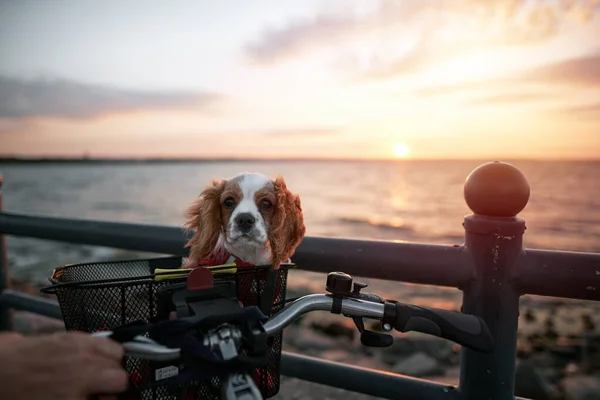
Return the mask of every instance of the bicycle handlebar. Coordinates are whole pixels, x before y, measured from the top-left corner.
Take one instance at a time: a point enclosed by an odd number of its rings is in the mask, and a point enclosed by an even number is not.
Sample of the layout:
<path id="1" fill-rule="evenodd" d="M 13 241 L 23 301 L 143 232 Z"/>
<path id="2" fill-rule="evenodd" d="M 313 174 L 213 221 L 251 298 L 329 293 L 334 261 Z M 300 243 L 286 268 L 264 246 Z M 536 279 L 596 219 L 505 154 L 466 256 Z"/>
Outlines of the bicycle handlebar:
<path id="1" fill-rule="evenodd" d="M 301 316 L 312 311 L 332 311 L 334 300 L 330 295 L 320 294 L 312 294 L 303 296 L 291 303 L 268 320 L 264 325 L 266 333 L 270 336 L 278 333 Z M 384 314 L 384 305 L 368 301 L 357 299 L 342 299 L 341 313 L 346 316 L 371 318 L 374 319 L 381 319 Z"/>
<path id="2" fill-rule="evenodd" d="M 394 329 L 402 332 L 413 331 L 433 335 L 442 338 L 450 340 L 464 347 L 470 348 L 482 352 L 491 352 L 494 347 L 494 342 L 487 326 L 483 320 L 475 316 L 463 313 L 433 308 L 415 306 L 406 304 L 396 303 L 395 306 Z"/>
<path id="3" fill-rule="evenodd" d="M 340 298 L 327 294 L 309 294 L 301 297 L 284 308 L 263 324 L 267 336 L 276 335 L 304 314 L 315 311 L 325 311 L 334 312 L 335 303 L 338 302 L 339 313 L 347 317 L 358 318 L 367 318 L 382 321 L 385 330 L 395 329 L 401 332 L 413 331 L 431 335 L 450 340 L 462 346 L 483 352 L 491 352 L 494 346 L 493 339 L 485 323 L 479 318 L 473 315 L 433 308 L 422 307 L 391 301 L 375 301 L 357 298 Z M 133 340 L 123 344 L 127 354 L 132 356 L 156 360 L 166 360 L 175 359 L 181 356 L 179 349 L 169 348 L 161 345 L 148 338 L 142 336 L 138 336 Z M 111 336 L 111 331 L 96 332 L 94 336 Z"/>
<path id="4" fill-rule="evenodd" d="M 347 317 L 368 318 L 390 323 L 393 328 L 402 332 L 414 331 L 432 335 L 449 340 L 468 348 L 483 352 L 490 352 L 493 348 L 493 339 L 485 323 L 478 317 L 467 314 L 439 309 L 417 306 L 389 301 L 383 303 L 357 298 L 341 298 L 340 313 Z M 314 294 L 301 297 L 272 317 L 263 325 L 268 337 L 278 333 L 302 315 L 314 311 L 328 311 L 333 312 L 335 298 L 331 295 L 319 294 Z"/>
<path id="5" fill-rule="evenodd" d="M 481 352 L 492 352 L 494 347 L 494 341 L 484 321 L 473 315 L 433 308 L 423 307 L 383 299 L 375 295 L 359 293 L 367 285 L 352 280 L 350 275 L 339 272 L 328 273 L 326 290 L 331 294 L 311 294 L 300 297 L 274 315 L 256 328 L 251 329 L 250 335 L 274 336 L 280 332 L 304 314 L 315 311 L 326 311 L 352 318 L 362 335 L 360 340 L 364 345 L 382 347 L 391 346 L 393 339 L 389 335 L 366 331 L 362 319 L 367 318 L 381 321 L 383 331 L 397 330 L 402 332 L 415 331 L 450 340 L 462 346 Z M 242 330 L 234 324 L 220 323 L 217 327 L 203 334 L 202 343 L 223 360 L 229 360 L 238 355 L 238 350 L 243 338 Z M 183 355 L 183 349 L 168 347 L 140 334 L 120 342 L 124 345 L 125 355 L 159 361 L 168 361 L 180 359 Z M 229 375 L 223 386 L 226 399 L 238 399 L 241 392 L 251 390 L 253 399 L 261 399 L 260 395 L 249 374 L 236 372 Z M 112 331 L 102 331 L 92 335 L 111 337 L 115 338 Z"/>

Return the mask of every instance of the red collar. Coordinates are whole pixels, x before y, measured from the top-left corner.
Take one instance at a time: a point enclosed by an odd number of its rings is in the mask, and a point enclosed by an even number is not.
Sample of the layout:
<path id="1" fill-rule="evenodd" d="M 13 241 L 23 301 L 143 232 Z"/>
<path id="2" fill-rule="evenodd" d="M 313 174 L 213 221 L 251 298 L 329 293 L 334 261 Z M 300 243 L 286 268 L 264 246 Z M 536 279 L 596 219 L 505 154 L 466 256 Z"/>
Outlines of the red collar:
<path id="1" fill-rule="evenodd" d="M 255 265 L 251 263 L 245 261 L 234 255 L 231 256 L 233 257 L 235 263 L 238 268 L 247 267 L 254 267 Z"/>
<path id="2" fill-rule="evenodd" d="M 237 268 L 249 267 L 253 267 L 256 265 L 243 260 L 235 255 L 231 254 L 225 249 L 222 248 L 217 250 L 212 253 L 198 265 L 203 266 L 210 266 L 221 265 L 226 264 L 230 257 L 233 257 L 235 263 Z"/>

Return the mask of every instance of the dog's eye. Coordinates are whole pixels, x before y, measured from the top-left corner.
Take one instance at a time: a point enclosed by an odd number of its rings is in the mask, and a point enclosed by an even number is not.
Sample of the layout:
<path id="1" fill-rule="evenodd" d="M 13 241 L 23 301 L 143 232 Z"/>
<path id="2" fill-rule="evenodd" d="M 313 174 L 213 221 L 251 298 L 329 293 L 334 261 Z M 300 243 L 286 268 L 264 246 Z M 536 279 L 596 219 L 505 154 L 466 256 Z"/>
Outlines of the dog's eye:
<path id="1" fill-rule="evenodd" d="M 267 210 L 272 208 L 272 203 L 268 200 L 262 200 L 260 204 L 263 209 Z"/>
<path id="2" fill-rule="evenodd" d="M 229 209 L 234 207 L 235 203 L 235 200 L 232 198 L 230 197 L 224 200 L 223 205 L 224 207 Z"/>

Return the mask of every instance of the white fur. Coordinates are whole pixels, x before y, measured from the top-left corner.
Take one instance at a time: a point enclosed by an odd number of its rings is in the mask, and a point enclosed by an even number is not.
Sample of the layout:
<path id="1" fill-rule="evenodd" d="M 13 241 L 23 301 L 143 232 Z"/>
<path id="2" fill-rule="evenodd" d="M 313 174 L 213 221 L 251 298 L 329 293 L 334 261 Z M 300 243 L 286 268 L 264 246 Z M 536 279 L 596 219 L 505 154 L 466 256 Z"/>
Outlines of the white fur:
<path id="1" fill-rule="evenodd" d="M 236 206 L 231 216 L 227 229 L 227 236 L 228 240 L 223 240 L 224 247 L 231 253 L 234 254 L 247 262 L 257 265 L 262 265 L 269 264 L 272 258 L 270 246 L 268 240 L 268 230 L 264 220 L 255 202 L 255 196 L 256 192 L 262 189 L 267 185 L 271 184 L 271 180 L 266 175 L 255 173 L 246 173 L 237 176 L 231 180 L 238 183 L 242 193 L 242 197 L 240 201 Z M 255 227 L 250 233 L 250 238 L 241 234 L 234 219 L 241 213 L 250 213 L 256 220 Z"/>

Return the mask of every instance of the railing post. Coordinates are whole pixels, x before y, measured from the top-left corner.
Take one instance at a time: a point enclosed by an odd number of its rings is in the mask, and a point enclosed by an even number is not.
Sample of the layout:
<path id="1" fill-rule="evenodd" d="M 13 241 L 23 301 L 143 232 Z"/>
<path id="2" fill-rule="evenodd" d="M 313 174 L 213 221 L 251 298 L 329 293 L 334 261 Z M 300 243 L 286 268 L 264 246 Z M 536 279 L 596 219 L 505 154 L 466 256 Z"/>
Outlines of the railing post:
<path id="1" fill-rule="evenodd" d="M 10 286 L 10 278 L 7 255 L 7 251 L 4 234 L 0 233 L 0 294 Z M 12 311 L 7 307 L 0 305 L 0 331 L 7 331 L 12 329 Z M 3 203 L 2 188 L 3 178 L 0 174 L 0 213 L 3 209 Z"/>
<path id="2" fill-rule="evenodd" d="M 523 250 L 522 241 L 525 228 L 525 221 L 515 216 L 526 206 L 529 199 L 530 187 L 524 175 L 515 167 L 506 163 L 494 162 L 482 165 L 474 170 L 467 178 L 464 189 L 465 201 L 474 214 L 466 216 L 464 221 L 465 237 L 465 246 L 470 252 L 475 265 L 475 276 L 471 283 L 463 288 L 463 312 L 480 316 L 487 324 L 497 344 L 493 353 L 485 354 L 463 348 L 462 352 L 460 390 L 467 400 L 503 400 L 514 399 L 514 390 L 519 302 L 520 293 L 511 281 L 511 273 L 517 258 Z"/>

